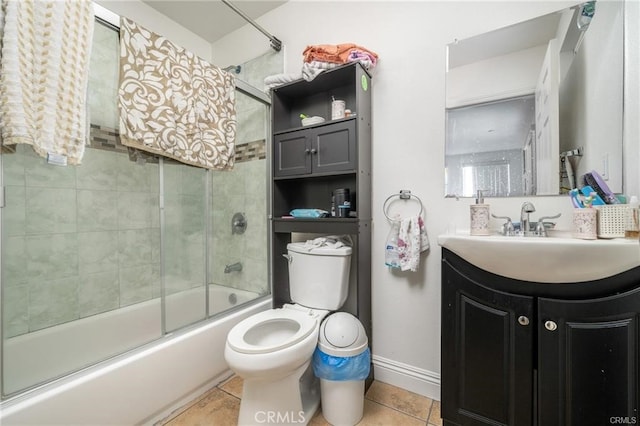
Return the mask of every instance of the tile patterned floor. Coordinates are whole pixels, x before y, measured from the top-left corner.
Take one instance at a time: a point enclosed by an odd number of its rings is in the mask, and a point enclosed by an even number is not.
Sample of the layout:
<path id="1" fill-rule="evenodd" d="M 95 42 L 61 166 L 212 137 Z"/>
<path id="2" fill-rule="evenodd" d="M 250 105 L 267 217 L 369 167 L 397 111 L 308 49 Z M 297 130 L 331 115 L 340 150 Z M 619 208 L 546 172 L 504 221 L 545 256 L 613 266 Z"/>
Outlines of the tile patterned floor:
<path id="1" fill-rule="evenodd" d="M 364 408 L 364 415 L 358 426 L 442 426 L 442 421 L 440 417 L 440 402 L 375 380 L 365 395 Z M 156 426 L 236 426 L 242 391 L 242 379 L 234 376 L 218 386 L 208 391 L 200 397 L 175 412 L 171 416 L 156 424 Z M 310 426 L 325 426 L 329 425 L 319 410 L 309 423 Z"/>

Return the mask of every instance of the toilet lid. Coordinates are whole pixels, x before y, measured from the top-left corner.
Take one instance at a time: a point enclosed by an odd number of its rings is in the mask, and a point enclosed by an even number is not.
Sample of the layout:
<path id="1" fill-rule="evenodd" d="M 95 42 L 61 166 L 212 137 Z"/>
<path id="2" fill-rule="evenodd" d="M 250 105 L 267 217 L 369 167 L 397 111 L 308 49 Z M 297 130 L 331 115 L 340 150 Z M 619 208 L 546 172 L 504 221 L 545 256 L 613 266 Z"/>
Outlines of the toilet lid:
<path id="1" fill-rule="evenodd" d="M 270 353 L 294 345 L 309 336 L 318 326 L 318 319 L 307 312 L 283 308 L 264 311 L 245 319 L 232 328 L 227 337 L 227 342 L 232 349 L 242 353 Z"/>

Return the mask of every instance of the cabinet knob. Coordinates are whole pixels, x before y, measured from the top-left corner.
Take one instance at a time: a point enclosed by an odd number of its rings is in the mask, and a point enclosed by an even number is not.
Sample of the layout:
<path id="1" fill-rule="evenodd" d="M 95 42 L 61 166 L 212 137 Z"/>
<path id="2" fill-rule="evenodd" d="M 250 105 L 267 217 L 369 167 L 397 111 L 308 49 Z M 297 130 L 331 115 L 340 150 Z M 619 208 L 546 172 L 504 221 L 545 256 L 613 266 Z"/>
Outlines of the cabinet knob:
<path id="1" fill-rule="evenodd" d="M 545 328 L 550 331 L 555 331 L 557 328 L 557 323 L 549 320 L 544 323 Z"/>
<path id="2" fill-rule="evenodd" d="M 529 321 L 528 317 L 524 316 L 519 316 L 518 319 L 518 323 L 523 326 L 525 326 L 529 325 L 530 321 Z"/>
<path id="3" fill-rule="evenodd" d="M 305 153 L 308 154 L 312 153 L 311 152 L 311 150 L 307 148 L 306 150 L 305 148 Z"/>
<path id="4" fill-rule="evenodd" d="M 317 152 L 318 151 L 314 148 L 312 149 L 311 150 L 311 154 L 316 154 Z"/>

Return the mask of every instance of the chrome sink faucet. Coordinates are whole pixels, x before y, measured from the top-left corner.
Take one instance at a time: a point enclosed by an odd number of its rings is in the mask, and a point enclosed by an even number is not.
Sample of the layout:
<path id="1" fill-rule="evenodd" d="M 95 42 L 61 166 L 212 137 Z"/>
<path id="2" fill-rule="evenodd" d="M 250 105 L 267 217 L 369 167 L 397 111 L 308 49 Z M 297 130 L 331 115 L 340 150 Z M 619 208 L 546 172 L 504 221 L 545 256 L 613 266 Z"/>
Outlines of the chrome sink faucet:
<path id="1" fill-rule="evenodd" d="M 531 202 L 525 201 L 521 207 L 520 228 L 523 236 L 529 235 L 531 231 L 530 226 L 530 221 L 529 214 L 536 211 L 534 206 Z"/>
<path id="2" fill-rule="evenodd" d="M 547 228 L 554 229 L 555 223 L 551 222 L 545 222 L 545 220 L 558 218 L 562 215 L 559 213 L 553 216 L 545 216 L 538 219 L 538 222 L 534 222 L 535 225 L 533 231 L 531 224 L 529 214 L 536 211 L 535 208 L 531 202 L 524 202 L 521 208 L 521 215 L 519 227 L 517 229 L 512 222 L 510 217 L 504 216 L 497 216 L 494 214 L 490 214 L 493 218 L 507 220 L 502 225 L 500 229 L 500 234 L 504 236 L 524 236 L 547 237 Z"/>

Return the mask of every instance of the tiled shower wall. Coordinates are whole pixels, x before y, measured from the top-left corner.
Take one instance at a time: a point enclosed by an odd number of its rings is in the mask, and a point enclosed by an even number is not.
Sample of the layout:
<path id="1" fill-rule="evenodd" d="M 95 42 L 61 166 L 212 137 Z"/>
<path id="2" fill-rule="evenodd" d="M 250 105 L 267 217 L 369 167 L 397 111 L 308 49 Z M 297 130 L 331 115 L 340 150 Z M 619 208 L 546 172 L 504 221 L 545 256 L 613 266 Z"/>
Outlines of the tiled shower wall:
<path id="1" fill-rule="evenodd" d="M 159 165 L 156 160 L 142 164 L 130 160 L 124 147 L 117 145 L 115 94 L 117 53 L 113 30 L 97 25 L 95 30 L 90 95 L 92 123 L 91 147 L 86 149 L 82 165 L 64 167 L 49 165 L 28 146 L 19 145 L 16 153 L 2 156 L 6 203 L 2 216 L 3 330 L 7 338 L 159 297 L 161 293 L 160 261 Z M 238 132 L 236 166 L 231 172 L 211 172 L 211 203 L 209 261 L 211 282 L 264 294 L 268 293 L 267 267 L 266 164 L 265 142 L 267 115 L 266 106 L 237 92 Z M 205 285 L 205 234 L 205 189 L 206 171 L 173 162 L 164 162 L 165 210 L 165 281 L 167 294 Z M 266 54 L 242 66 L 246 78 L 261 82 L 265 75 L 282 71 L 282 55 Z M 249 224 L 243 236 L 231 234 L 231 218 L 235 212 L 244 212 Z M 225 265 L 237 262 L 244 264 L 241 272 L 224 273 Z"/>
<path id="2" fill-rule="evenodd" d="M 81 166 L 65 167 L 49 165 L 28 146 L 19 145 L 16 153 L 3 155 L 6 206 L 3 211 L 3 322 L 6 338 L 136 303 L 160 296 L 159 164 L 139 164 L 130 160 L 127 154 L 100 149 L 87 149 Z M 212 173 L 211 244 L 209 252 L 212 282 L 264 294 L 268 293 L 266 251 L 266 165 L 263 140 L 245 145 L 233 171 Z M 175 163 L 165 163 L 164 168 L 165 218 L 165 283 L 167 294 L 205 285 L 205 183 L 207 171 Z M 243 235 L 231 234 L 231 218 L 236 211 L 245 213 L 249 225 Z M 240 261 L 244 265 L 241 272 L 224 273 L 224 265 Z"/>
<path id="3" fill-rule="evenodd" d="M 150 299 L 159 292 L 160 236 L 158 200 L 158 164 L 138 165 L 119 153 L 90 149 L 86 150 L 82 165 L 65 167 L 49 165 L 28 146 L 19 145 L 16 154 L 3 155 L 3 162 L 6 205 L 3 211 L 3 323 L 6 338 Z"/>
<path id="4" fill-rule="evenodd" d="M 267 229 L 267 176 L 265 142 L 268 114 L 264 105 L 237 91 L 236 101 L 238 122 L 238 144 L 236 148 L 236 164 L 233 171 L 212 173 L 213 191 L 212 214 L 214 223 L 211 263 L 211 277 L 215 283 L 264 294 L 268 294 Z M 263 88 L 265 76 L 281 73 L 283 69 L 283 53 L 270 50 L 264 54 L 240 65 L 241 72 L 235 76 L 257 88 Z M 248 225 L 245 233 L 241 235 L 231 233 L 231 219 L 236 212 L 245 213 Z M 240 261 L 243 266 L 242 272 L 224 273 L 225 266 Z"/>

